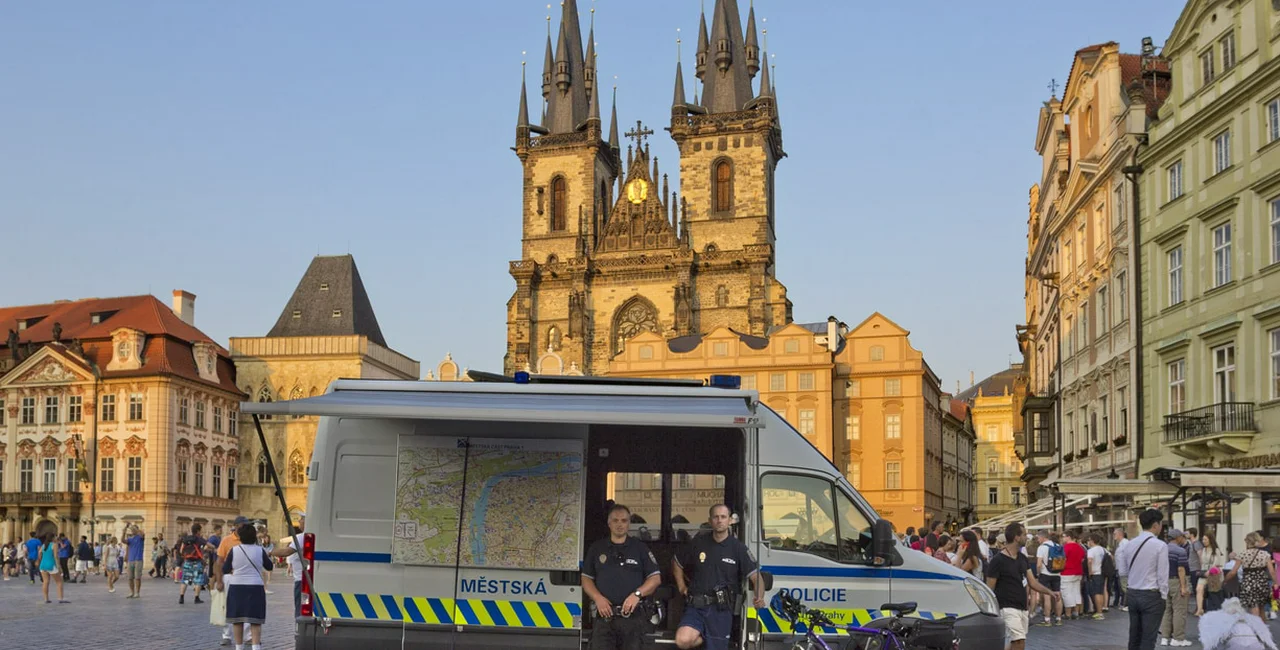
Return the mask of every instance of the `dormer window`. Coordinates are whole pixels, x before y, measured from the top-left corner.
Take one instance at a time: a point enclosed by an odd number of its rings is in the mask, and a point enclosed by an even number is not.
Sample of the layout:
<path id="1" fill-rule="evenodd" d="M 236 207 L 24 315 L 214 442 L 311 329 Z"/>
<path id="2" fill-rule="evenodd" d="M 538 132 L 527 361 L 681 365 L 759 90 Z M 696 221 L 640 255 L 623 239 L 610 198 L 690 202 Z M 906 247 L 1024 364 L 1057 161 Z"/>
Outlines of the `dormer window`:
<path id="1" fill-rule="evenodd" d="M 99 324 L 101 321 L 101 313 L 92 313 L 91 316 L 91 324 Z"/>
<path id="2" fill-rule="evenodd" d="M 319 286 L 320 291 L 329 291 L 329 284 L 327 283 L 321 283 Z"/>
<path id="3" fill-rule="evenodd" d="M 292 315 L 293 320 L 297 320 L 301 319 L 302 314 L 301 310 L 293 310 Z"/>
<path id="4" fill-rule="evenodd" d="M 18 327 L 18 331 L 23 331 L 33 327 L 44 319 L 44 316 L 40 316 L 36 317 L 32 317 L 18 320 L 17 323 Z"/>
<path id="5" fill-rule="evenodd" d="M 342 316 L 342 310 L 340 309 L 334 309 L 332 313 L 332 317 L 335 318 L 341 318 Z"/>

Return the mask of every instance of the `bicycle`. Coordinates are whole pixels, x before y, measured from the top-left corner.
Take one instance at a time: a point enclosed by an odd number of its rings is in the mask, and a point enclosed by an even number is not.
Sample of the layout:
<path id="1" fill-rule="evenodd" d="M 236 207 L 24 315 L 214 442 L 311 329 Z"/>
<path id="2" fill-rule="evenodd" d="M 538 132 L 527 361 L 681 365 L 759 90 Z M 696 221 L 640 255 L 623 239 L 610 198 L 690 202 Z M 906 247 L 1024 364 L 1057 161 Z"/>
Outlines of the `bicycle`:
<path id="1" fill-rule="evenodd" d="M 789 621 L 793 627 L 793 634 L 799 634 L 794 625 L 801 622 L 804 626 L 805 639 L 792 644 L 792 650 L 958 650 L 960 646 L 954 630 L 954 617 L 934 621 L 907 617 L 916 610 L 916 602 L 882 604 L 881 610 L 891 611 L 893 615 L 872 620 L 866 626 L 833 623 L 829 614 L 817 609 L 811 609 L 783 590 L 771 598 L 770 608 L 775 614 Z M 849 640 L 841 640 L 834 646 L 816 632 L 815 628 L 825 628 L 848 632 Z"/>

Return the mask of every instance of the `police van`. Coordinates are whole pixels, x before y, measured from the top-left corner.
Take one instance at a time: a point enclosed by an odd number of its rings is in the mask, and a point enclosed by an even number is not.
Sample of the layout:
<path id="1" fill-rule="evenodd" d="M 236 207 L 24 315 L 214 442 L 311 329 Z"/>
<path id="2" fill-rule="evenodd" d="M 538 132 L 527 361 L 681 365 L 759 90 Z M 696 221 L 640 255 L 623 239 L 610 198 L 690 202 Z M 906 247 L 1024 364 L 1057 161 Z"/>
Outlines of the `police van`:
<path id="1" fill-rule="evenodd" d="M 649 546 L 664 574 L 648 614 L 655 623 L 647 647 L 671 648 L 683 606 L 672 576 L 672 557 L 703 527 L 709 506 L 722 501 L 732 509 L 737 534 L 760 564 L 770 596 L 780 589 L 844 622 L 864 623 L 880 616 L 883 602 L 916 601 L 924 618 L 954 616 L 963 648 L 1003 648 L 1005 630 L 991 590 L 959 569 L 901 546 L 874 510 L 823 455 L 751 391 L 737 389 L 737 377 L 713 377 L 708 386 L 686 381 L 543 378 L 522 374 L 501 381 L 455 382 L 338 380 L 323 395 L 291 401 L 242 404 L 242 412 L 260 417 L 320 416 L 309 469 L 308 518 L 302 553 L 306 574 L 302 613 L 295 624 L 296 649 L 362 648 L 583 648 L 590 637 L 589 601 L 580 586 L 581 555 L 591 543 L 608 535 L 606 512 L 615 501 L 631 507 L 632 533 Z M 735 613 L 734 648 L 790 648 L 793 631 L 786 621 L 742 597 Z"/>

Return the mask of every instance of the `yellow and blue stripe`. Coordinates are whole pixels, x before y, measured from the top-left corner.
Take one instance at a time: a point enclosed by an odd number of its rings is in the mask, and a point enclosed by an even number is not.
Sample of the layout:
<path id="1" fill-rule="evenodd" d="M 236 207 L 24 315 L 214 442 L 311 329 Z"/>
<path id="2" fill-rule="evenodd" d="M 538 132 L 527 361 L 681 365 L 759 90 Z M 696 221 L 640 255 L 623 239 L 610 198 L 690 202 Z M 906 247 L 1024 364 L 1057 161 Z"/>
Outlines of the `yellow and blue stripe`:
<path id="1" fill-rule="evenodd" d="M 572 629 L 581 628 L 581 605 L 575 602 L 494 600 L 434 598 L 335 592 L 322 592 L 316 597 L 317 617 L 328 618 L 408 622 L 430 624 L 528 628 Z"/>
<path id="2" fill-rule="evenodd" d="M 760 621 L 762 631 L 767 634 L 782 634 L 805 633 L 806 627 L 802 624 L 794 626 L 785 618 L 778 616 L 769 608 L 748 608 L 747 615 L 749 619 L 756 619 Z M 828 610 L 822 610 L 838 622 L 847 622 L 854 625 L 863 626 L 874 620 L 894 615 L 893 612 L 880 610 L 854 609 Z M 940 612 L 916 611 L 909 616 L 929 620 L 939 620 L 953 615 Z M 831 635 L 849 635 L 843 628 L 822 627 L 817 630 L 820 634 Z"/>

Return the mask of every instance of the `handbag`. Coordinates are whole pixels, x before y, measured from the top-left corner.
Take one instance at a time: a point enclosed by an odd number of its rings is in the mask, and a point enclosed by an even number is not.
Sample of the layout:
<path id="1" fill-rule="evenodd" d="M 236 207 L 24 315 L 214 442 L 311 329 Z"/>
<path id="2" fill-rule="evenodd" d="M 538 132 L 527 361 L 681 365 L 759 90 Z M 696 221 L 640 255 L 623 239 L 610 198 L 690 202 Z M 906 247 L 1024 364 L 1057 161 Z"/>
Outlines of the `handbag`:
<path id="1" fill-rule="evenodd" d="M 226 624 L 226 616 L 227 594 L 225 590 L 221 591 L 213 588 L 210 603 L 211 604 L 209 619 L 210 624 L 217 627 L 224 627 Z"/>

